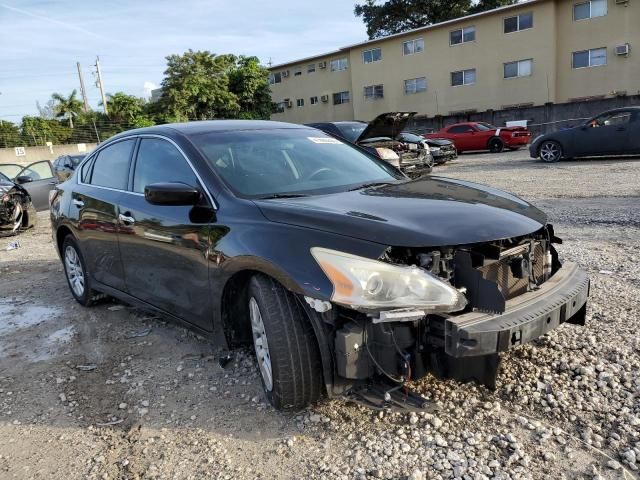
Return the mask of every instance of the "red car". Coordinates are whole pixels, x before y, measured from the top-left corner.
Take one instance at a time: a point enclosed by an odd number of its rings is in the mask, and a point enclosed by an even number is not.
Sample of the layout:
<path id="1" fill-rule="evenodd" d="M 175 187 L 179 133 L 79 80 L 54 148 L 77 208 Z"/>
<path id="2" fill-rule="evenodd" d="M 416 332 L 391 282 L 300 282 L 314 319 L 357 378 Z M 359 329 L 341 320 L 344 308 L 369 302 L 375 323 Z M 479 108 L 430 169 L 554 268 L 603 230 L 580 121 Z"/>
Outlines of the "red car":
<path id="1" fill-rule="evenodd" d="M 499 153 L 505 149 L 516 150 L 528 144 L 531 134 L 526 127 L 496 127 L 490 124 L 482 122 L 468 122 L 449 125 L 434 133 L 424 135 L 425 138 L 433 139 L 440 138 L 451 140 L 455 145 L 459 153 L 464 151 L 477 150 L 488 150 L 494 153 Z"/>

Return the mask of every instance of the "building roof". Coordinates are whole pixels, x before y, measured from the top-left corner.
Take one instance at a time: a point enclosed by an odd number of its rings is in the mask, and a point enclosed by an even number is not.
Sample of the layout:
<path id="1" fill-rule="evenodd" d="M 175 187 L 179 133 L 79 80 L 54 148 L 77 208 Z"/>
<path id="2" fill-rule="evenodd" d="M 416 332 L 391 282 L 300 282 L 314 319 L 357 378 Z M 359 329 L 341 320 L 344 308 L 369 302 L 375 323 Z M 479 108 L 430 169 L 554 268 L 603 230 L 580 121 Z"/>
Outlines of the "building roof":
<path id="1" fill-rule="evenodd" d="M 480 17 L 487 16 L 513 9 L 543 2 L 548 0 L 524 0 L 514 4 L 500 7 L 490 10 L 457 18 L 394 34 L 342 47 L 336 50 L 274 65 L 268 68 L 271 70 L 275 70 L 298 63 L 302 63 L 324 57 L 345 53 L 351 49 L 374 44 L 394 38 L 426 31 L 457 23 L 464 22 Z"/>

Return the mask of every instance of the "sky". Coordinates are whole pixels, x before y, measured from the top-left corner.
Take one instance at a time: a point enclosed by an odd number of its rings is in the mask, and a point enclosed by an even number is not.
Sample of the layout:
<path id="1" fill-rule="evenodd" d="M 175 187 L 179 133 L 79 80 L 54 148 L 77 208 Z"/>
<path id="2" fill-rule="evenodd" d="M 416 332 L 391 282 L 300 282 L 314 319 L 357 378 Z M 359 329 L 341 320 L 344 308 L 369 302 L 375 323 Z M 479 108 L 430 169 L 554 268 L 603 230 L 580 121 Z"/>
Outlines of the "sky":
<path id="1" fill-rule="evenodd" d="M 270 61 L 276 64 L 321 53 L 366 40 L 366 30 L 361 20 L 352 14 L 355 1 L 343 0 L 262 0 L 113 0 L 0 0 L 0 119 L 19 123 L 23 115 L 37 115 L 36 100 L 44 106 L 54 91 L 66 96 L 74 89 L 80 91 L 76 63 L 80 61 L 91 108 L 98 109 L 99 91 L 95 85 L 94 67 L 96 56 L 100 57 L 102 74 L 107 94 L 119 91 L 138 96 L 145 96 L 145 87 L 156 86 L 162 81 L 166 55 L 182 53 L 189 49 L 257 56 L 265 65 Z"/>

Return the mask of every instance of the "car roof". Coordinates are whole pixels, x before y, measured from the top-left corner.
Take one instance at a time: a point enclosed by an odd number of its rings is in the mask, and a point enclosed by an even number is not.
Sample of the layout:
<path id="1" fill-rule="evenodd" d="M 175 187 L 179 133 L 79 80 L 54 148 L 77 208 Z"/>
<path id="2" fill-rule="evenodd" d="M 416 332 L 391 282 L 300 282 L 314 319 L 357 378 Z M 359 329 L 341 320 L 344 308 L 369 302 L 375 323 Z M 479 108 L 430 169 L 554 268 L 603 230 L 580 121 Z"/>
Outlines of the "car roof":
<path id="1" fill-rule="evenodd" d="M 118 138 L 131 135 L 148 134 L 173 133 L 177 132 L 187 136 L 205 133 L 234 131 L 251 130 L 286 129 L 290 128 L 293 129 L 306 128 L 303 126 L 291 123 L 262 120 L 205 120 L 180 123 L 172 123 L 130 130 L 121 133 L 111 138 Z"/>

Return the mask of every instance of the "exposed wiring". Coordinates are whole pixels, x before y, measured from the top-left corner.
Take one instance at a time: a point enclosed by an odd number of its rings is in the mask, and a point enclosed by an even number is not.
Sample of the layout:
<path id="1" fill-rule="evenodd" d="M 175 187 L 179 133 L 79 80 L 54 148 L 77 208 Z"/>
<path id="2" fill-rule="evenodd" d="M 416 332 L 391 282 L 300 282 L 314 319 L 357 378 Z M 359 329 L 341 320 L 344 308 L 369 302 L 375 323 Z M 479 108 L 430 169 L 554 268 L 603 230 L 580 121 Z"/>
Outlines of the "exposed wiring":
<path id="1" fill-rule="evenodd" d="M 403 384 L 405 383 L 404 379 L 397 379 L 392 376 L 385 371 L 376 360 L 372 354 L 369 349 L 368 338 L 368 331 L 366 325 L 363 331 L 364 335 L 364 341 L 365 347 L 369 356 L 375 365 L 381 373 L 394 382 L 398 383 Z"/>

